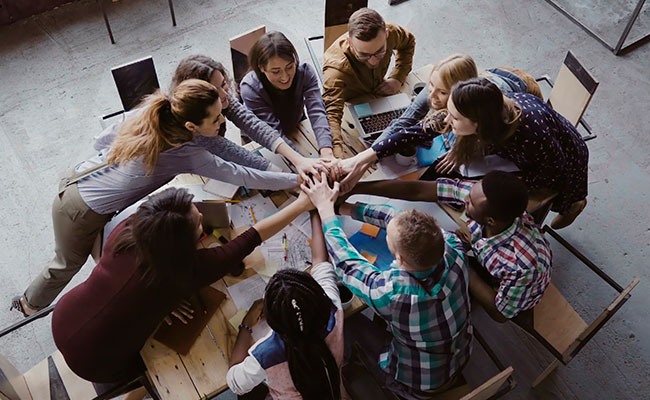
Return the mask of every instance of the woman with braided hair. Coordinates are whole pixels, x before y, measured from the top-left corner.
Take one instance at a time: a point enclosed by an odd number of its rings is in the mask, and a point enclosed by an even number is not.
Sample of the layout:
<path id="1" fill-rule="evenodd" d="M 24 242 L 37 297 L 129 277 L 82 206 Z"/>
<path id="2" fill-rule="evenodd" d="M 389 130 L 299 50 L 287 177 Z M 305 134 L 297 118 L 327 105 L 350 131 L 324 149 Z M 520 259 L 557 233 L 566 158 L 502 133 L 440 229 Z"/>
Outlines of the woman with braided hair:
<path id="1" fill-rule="evenodd" d="M 333 267 L 329 262 L 318 215 L 312 214 L 312 258 L 313 266 L 311 274 L 293 269 L 281 269 L 270 280 L 266 288 L 264 300 L 253 305 L 241 324 L 230 362 L 231 367 L 227 374 L 227 383 L 231 390 L 239 395 L 259 390 L 258 385 L 266 381 L 271 397 L 275 399 L 311 399 L 335 400 L 348 398 L 340 379 L 340 369 L 343 359 L 343 313 Z M 272 330 L 267 336 L 253 344 L 252 328 L 261 318 L 265 318 Z"/>

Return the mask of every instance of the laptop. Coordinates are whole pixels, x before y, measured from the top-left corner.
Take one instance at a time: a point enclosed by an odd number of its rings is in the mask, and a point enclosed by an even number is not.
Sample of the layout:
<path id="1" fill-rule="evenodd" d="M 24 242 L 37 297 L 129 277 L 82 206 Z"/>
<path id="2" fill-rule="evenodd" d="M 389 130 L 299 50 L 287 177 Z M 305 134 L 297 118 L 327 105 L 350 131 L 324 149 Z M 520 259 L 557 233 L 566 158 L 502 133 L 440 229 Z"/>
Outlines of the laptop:
<path id="1" fill-rule="evenodd" d="M 368 142 L 373 142 L 394 119 L 399 118 L 411 103 L 409 96 L 403 92 L 398 94 L 389 96 L 373 100 L 369 102 L 355 105 L 347 105 L 349 109 L 362 139 Z"/>

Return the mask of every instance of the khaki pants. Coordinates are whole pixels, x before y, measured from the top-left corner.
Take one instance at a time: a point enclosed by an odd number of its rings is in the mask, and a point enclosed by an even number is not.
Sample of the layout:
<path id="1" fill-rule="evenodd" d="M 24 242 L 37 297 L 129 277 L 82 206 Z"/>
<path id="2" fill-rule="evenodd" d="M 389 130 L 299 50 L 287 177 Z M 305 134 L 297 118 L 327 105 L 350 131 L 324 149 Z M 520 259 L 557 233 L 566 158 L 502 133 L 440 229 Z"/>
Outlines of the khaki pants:
<path id="1" fill-rule="evenodd" d="M 64 188 L 65 178 L 61 181 L 59 193 L 54 200 L 52 208 L 52 214 L 55 242 L 55 257 L 50 263 L 32 282 L 24 293 L 25 300 L 30 307 L 37 309 L 43 308 L 51 304 L 57 296 L 85 263 L 90 254 L 95 240 L 107 222 L 111 219 L 113 215 L 102 215 L 92 211 L 80 196 L 76 183 Z"/>

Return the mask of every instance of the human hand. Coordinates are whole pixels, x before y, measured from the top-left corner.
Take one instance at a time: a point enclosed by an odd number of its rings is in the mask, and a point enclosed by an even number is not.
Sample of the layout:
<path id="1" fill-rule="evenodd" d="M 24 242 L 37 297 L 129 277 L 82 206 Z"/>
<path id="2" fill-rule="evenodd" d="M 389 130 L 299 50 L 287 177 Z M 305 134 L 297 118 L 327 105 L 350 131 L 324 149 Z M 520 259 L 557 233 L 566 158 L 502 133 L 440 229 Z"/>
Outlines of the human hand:
<path id="1" fill-rule="evenodd" d="M 315 207 L 311 201 L 309 197 L 305 192 L 301 190 L 296 201 L 301 207 L 304 211 L 310 211 L 314 209 L 315 209 Z"/>
<path id="2" fill-rule="evenodd" d="M 263 299 L 257 299 L 252 305 L 247 313 L 242 320 L 242 324 L 243 324 L 251 328 L 255 326 L 263 317 L 263 307 L 264 303 Z"/>
<path id="3" fill-rule="evenodd" d="M 332 161 L 328 160 L 316 158 L 300 157 L 294 164 L 295 167 L 302 180 L 305 181 L 309 179 L 309 174 L 314 176 L 318 175 L 322 171 L 328 172 L 328 166 Z"/>
<path id="4" fill-rule="evenodd" d="M 194 311 L 191 306 L 190 302 L 184 299 L 176 310 L 172 311 L 170 315 L 164 317 L 164 321 L 169 325 L 172 325 L 173 321 L 171 317 L 173 316 L 184 324 L 188 324 L 189 320 L 193 319 L 193 315 Z"/>
<path id="5" fill-rule="evenodd" d="M 316 177 L 312 180 L 304 182 L 301 186 L 301 188 L 309 197 L 314 206 L 320 210 L 325 207 L 329 207 L 333 214 L 333 207 L 334 203 L 338 197 L 340 185 L 338 181 L 334 182 L 333 186 L 331 189 L 328 183 L 327 176 L 325 173 L 321 173 L 321 175 Z"/>
<path id="6" fill-rule="evenodd" d="M 334 155 L 333 149 L 330 147 L 325 147 L 320 149 L 319 154 L 321 159 L 326 159 L 333 160 L 337 158 Z"/>
<path id="7" fill-rule="evenodd" d="M 458 229 L 454 232 L 456 233 L 463 244 L 465 251 L 469 251 L 471 248 L 471 238 L 468 231 L 462 229 Z"/>
<path id="8" fill-rule="evenodd" d="M 451 151 L 449 151 L 440 158 L 435 170 L 441 174 L 447 174 L 453 171 L 457 170 L 460 165 L 456 160 Z"/>
<path id="9" fill-rule="evenodd" d="M 370 165 L 371 163 L 361 160 L 358 155 L 351 158 L 341 160 L 339 167 L 341 171 L 341 176 L 345 176 L 341 182 L 341 193 L 347 193 L 353 189 Z"/>
<path id="10" fill-rule="evenodd" d="M 388 78 L 377 87 L 376 92 L 377 94 L 385 96 L 396 94 L 401 90 L 402 82 L 394 78 Z"/>

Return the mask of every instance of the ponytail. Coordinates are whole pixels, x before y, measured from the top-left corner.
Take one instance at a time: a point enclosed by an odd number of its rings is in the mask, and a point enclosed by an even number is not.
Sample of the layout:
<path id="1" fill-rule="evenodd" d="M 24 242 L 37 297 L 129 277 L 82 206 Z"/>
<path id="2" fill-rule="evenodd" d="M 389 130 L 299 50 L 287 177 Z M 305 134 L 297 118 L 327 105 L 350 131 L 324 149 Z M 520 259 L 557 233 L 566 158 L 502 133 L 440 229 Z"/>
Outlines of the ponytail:
<path id="1" fill-rule="evenodd" d="M 330 316 L 333 305 L 320 285 L 307 272 L 285 269 L 277 272 L 271 279 L 266 289 L 264 308 L 264 314 L 270 327 L 281 337 L 284 342 L 289 369 L 294 385 L 304 399 L 340 400 L 341 396 L 340 387 L 340 372 L 335 359 L 325 341 Z"/>
<path id="2" fill-rule="evenodd" d="M 141 106 L 141 111 L 123 123 L 113 144 L 107 160 L 109 164 L 117 164 L 142 158 L 142 162 L 145 166 L 147 174 L 151 174 L 154 170 L 160 153 L 170 148 L 175 147 L 192 140 L 193 135 L 185 126 L 186 121 L 199 125 L 207 116 L 209 107 L 219 100 L 219 94 L 214 86 L 206 82 L 194 79 L 190 79 L 181 83 L 174 91 L 172 96 L 168 97 L 159 90 L 153 94 L 146 97 Z"/>

